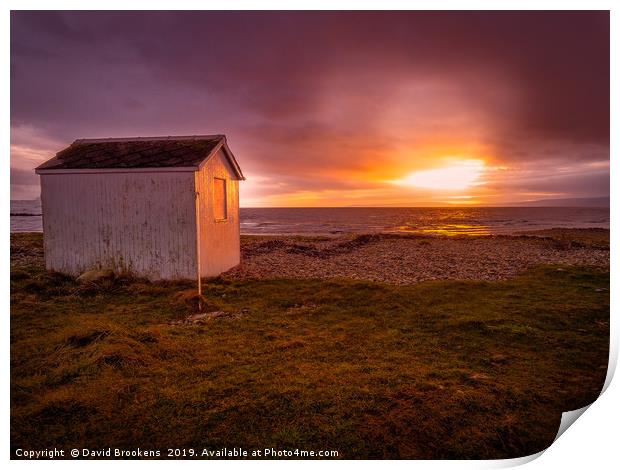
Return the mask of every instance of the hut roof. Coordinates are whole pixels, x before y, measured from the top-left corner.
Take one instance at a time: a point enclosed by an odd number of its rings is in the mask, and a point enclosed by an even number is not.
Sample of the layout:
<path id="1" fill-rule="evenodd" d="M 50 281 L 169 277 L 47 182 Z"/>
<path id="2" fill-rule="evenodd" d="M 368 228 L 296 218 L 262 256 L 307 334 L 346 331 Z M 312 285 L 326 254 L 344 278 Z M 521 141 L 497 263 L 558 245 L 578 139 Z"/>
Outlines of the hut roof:
<path id="1" fill-rule="evenodd" d="M 223 149 L 230 164 L 239 179 L 245 179 L 238 164 L 228 146 L 224 135 L 200 135 L 196 136 L 142 137 L 93 139 L 79 139 L 36 168 L 37 173 L 46 173 L 51 170 L 94 170 L 98 169 L 185 168 L 193 170 L 197 169 L 207 160 L 220 149 Z"/>

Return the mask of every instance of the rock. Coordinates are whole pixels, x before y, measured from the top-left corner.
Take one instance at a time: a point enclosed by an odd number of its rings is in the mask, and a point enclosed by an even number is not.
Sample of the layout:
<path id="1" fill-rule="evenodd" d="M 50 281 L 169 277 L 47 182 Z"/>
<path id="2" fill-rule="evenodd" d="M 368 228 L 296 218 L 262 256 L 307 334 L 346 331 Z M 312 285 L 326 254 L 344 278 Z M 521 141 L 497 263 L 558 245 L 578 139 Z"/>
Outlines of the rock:
<path id="1" fill-rule="evenodd" d="M 503 354 L 493 354 L 490 359 L 491 359 L 491 362 L 495 364 L 503 364 L 507 362 L 508 362 L 508 356 L 507 356 Z"/>
<path id="2" fill-rule="evenodd" d="M 475 373 L 471 375 L 468 377 L 472 380 L 477 381 L 481 381 L 486 380 L 490 378 L 489 375 L 488 375 L 484 373 Z"/>
<path id="3" fill-rule="evenodd" d="M 86 271 L 80 275 L 77 279 L 78 282 L 83 283 L 96 283 L 105 280 L 110 280 L 114 279 L 115 275 L 113 271 L 108 269 L 95 269 Z"/>
<path id="4" fill-rule="evenodd" d="M 224 318 L 228 318 L 233 319 L 239 318 L 240 314 L 235 312 L 214 311 L 209 313 L 205 314 L 208 319 Z"/>
<path id="5" fill-rule="evenodd" d="M 199 323 L 203 322 L 206 318 L 208 314 L 206 313 L 201 313 L 197 314 L 194 314 L 187 317 L 186 322 L 191 323 Z"/>
<path id="6" fill-rule="evenodd" d="M 191 324 L 203 324 L 209 320 L 218 319 L 236 319 L 240 317 L 242 313 L 235 312 L 213 311 L 212 312 L 200 313 L 194 314 L 189 316 L 183 321 L 180 323 Z"/>

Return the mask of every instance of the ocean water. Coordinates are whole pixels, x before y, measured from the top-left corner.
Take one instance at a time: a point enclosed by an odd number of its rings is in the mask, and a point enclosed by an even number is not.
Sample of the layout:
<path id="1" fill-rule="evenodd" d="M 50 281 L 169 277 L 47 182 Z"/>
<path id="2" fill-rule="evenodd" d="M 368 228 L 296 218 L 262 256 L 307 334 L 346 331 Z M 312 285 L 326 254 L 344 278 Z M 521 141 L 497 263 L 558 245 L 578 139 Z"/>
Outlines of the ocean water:
<path id="1" fill-rule="evenodd" d="M 550 228 L 609 228 L 610 212 L 609 207 L 518 207 L 500 208 L 476 207 L 460 208 L 451 207 L 445 208 L 240 208 L 240 226 L 242 234 L 278 234 L 333 235 L 343 233 L 391 233 L 456 234 L 498 234 Z M 11 201 L 11 232 L 42 231 L 41 206 L 40 201 Z"/>
<path id="2" fill-rule="evenodd" d="M 37 199 L 38 200 L 10 200 L 10 228 L 11 232 L 42 232 L 41 201 Z"/>

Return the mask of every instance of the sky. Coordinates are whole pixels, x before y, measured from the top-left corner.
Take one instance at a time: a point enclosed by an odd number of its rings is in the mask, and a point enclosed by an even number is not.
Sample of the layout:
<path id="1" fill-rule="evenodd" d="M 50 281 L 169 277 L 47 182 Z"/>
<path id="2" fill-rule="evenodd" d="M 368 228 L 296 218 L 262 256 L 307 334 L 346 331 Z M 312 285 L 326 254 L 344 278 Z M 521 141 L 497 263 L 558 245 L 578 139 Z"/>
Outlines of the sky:
<path id="1" fill-rule="evenodd" d="M 489 205 L 534 200 L 609 196 L 609 13 L 605 11 L 541 12 L 11 12 L 11 199 L 37 199 L 40 184 L 32 169 L 78 138 L 211 134 L 224 134 L 247 179 L 239 187 L 243 207 Z"/>

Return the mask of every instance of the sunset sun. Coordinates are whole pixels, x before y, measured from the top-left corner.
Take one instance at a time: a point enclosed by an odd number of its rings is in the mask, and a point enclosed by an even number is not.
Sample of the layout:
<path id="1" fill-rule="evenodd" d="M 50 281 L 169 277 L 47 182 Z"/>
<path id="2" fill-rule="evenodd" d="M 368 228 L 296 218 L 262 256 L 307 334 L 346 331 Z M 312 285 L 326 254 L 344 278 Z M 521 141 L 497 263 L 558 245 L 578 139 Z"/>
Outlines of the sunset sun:
<path id="1" fill-rule="evenodd" d="M 469 159 L 452 161 L 447 165 L 442 167 L 426 170 L 411 173 L 404 178 L 396 182 L 397 184 L 421 188 L 439 190 L 462 190 L 477 185 L 482 184 L 480 179 L 485 167 L 484 162 L 480 160 Z"/>

